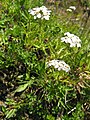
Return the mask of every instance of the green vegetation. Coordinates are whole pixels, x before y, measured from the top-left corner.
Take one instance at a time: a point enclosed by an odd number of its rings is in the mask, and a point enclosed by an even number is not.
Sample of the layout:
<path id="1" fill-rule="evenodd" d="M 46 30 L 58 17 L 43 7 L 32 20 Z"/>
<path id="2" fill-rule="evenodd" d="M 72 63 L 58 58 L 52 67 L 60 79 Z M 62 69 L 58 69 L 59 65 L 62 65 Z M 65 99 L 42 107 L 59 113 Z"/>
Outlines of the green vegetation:
<path id="1" fill-rule="evenodd" d="M 88 0 L 86 4 L 84 0 L 82 0 L 81 4 L 76 2 L 77 0 L 73 2 L 61 1 L 63 2 L 49 2 L 49 0 L 46 2 L 43 0 L 1 0 L 0 3 L 0 120 L 90 120 L 90 21 L 90 9 L 89 11 L 90 4 Z M 46 10 L 51 10 L 49 17 L 49 20 L 41 19 L 40 14 L 44 14 L 41 10 L 38 18 L 34 19 L 34 15 L 30 14 L 30 10 L 37 7 L 45 6 L 49 9 Z M 60 38 L 64 37 L 66 32 L 69 32 L 74 35 L 78 36 L 81 41 L 81 47 L 76 45 L 74 47 L 70 47 L 70 43 L 62 42 Z M 66 71 L 69 67 L 63 68 L 64 64 L 61 69 L 57 66 L 53 65 L 48 66 L 49 62 L 53 60 L 58 60 L 63 61 L 70 66 L 70 70 Z M 70 6 L 76 6 L 76 9 L 71 11 L 71 12 L 67 10 Z M 74 44 L 77 44 L 76 40 Z M 71 40 L 73 41 L 73 37 Z"/>

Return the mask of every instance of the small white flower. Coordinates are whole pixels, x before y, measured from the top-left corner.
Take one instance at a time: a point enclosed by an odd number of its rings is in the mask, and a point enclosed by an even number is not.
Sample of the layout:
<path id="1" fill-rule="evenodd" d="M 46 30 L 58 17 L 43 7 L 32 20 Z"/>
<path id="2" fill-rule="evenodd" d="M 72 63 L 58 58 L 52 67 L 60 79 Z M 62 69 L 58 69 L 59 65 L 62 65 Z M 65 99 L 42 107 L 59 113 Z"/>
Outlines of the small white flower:
<path id="1" fill-rule="evenodd" d="M 81 41 L 78 36 L 75 35 L 68 32 L 64 33 L 64 35 L 66 37 L 62 37 L 61 40 L 63 42 L 71 44 L 70 45 L 70 47 L 81 47 Z"/>
<path id="2" fill-rule="evenodd" d="M 49 16 L 43 16 L 42 19 L 49 20 Z"/>
<path id="3" fill-rule="evenodd" d="M 40 11 L 40 8 L 38 7 L 31 9 L 37 13 L 41 12 Z"/>
<path id="4" fill-rule="evenodd" d="M 68 72 L 70 71 L 70 66 L 65 63 L 64 61 L 58 60 L 52 60 L 46 63 L 47 68 L 48 67 L 52 66 L 57 69 L 58 69 L 58 71 L 62 70 Z"/>
<path id="5" fill-rule="evenodd" d="M 35 11 L 31 10 L 27 11 L 32 15 L 34 16 L 35 15 Z"/>
<path id="6" fill-rule="evenodd" d="M 72 43 L 71 42 L 70 47 L 75 47 L 76 44 Z"/>
<path id="7" fill-rule="evenodd" d="M 41 18 L 42 17 L 40 13 L 38 13 L 37 16 L 37 18 Z"/>
<path id="8" fill-rule="evenodd" d="M 70 37 L 70 38 L 74 36 L 75 35 L 68 32 L 67 32 L 63 34 L 66 35 L 64 36 Z"/>
<path id="9" fill-rule="evenodd" d="M 81 47 L 81 44 L 79 43 L 78 42 L 77 47 Z"/>
<path id="10" fill-rule="evenodd" d="M 76 10 L 76 7 L 74 6 L 70 6 L 69 9 Z"/>
<path id="11" fill-rule="evenodd" d="M 43 11 L 41 12 L 46 11 L 47 11 L 47 8 L 45 6 L 41 6 L 40 9 L 41 10 Z"/>
<path id="12" fill-rule="evenodd" d="M 34 20 L 35 19 L 38 17 L 34 16 Z"/>

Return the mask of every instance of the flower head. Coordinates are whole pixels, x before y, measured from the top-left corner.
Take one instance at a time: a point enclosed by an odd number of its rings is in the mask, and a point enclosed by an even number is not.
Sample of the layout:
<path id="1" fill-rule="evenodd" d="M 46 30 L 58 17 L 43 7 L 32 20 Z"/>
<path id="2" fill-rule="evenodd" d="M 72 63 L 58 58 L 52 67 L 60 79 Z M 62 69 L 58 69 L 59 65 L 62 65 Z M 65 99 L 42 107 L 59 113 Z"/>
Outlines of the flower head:
<path id="1" fill-rule="evenodd" d="M 29 10 L 28 12 L 33 16 L 34 16 L 34 19 L 39 18 L 47 20 L 49 20 L 50 15 L 51 11 L 46 8 L 45 6 L 40 6 L 42 7 L 37 7 Z"/>
<path id="2" fill-rule="evenodd" d="M 71 44 L 70 45 L 70 47 L 77 47 L 75 46 L 80 47 L 81 47 L 81 41 L 78 36 L 75 35 L 68 32 L 66 32 L 65 34 L 64 32 L 64 37 L 61 38 L 61 41 L 67 43 Z"/>
<path id="3" fill-rule="evenodd" d="M 46 63 L 47 67 L 53 66 L 54 68 L 58 69 L 58 71 L 62 70 L 68 72 L 70 71 L 70 66 L 63 61 L 59 60 L 52 60 Z"/>

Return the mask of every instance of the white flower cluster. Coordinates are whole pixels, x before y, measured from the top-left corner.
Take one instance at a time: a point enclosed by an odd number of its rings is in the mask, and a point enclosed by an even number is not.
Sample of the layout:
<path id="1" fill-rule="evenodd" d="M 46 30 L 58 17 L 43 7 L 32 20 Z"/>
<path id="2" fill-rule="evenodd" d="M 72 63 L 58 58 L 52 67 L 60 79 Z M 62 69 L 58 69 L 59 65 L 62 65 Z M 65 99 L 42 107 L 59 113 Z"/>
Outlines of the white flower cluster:
<path id="1" fill-rule="evenodd" d="M 41 18 L 42 19 L 49 20 L 50 15 L 51 11 L 46 8 L 45 6 L 40 6 L 42 7 L 37 7 L 29 10 L 28 12 L 33 16 L 34 16 L 34 19 Z"/>
<path id="2" fill-rule="evenodd" d="M 66 37 L 62 37 L 61 40 L 63 42 L 71 44 L 70 45 L 70 47 L 77 47 L 75 46 L 80 47 L 81 47 L 81 41 L 78 36 L 75 35 L 68 32 L 64 33 L 64 35 Z"/>
<path id="3" fill-rule="evenodd" d="M 65 63 L 64 61 L 58 60 L 52 60 L 46 63 L 47 67 L 54 66 L 54 68 L 57 68 L 59 72 L 61 70 L 68 72 L 70 71 L 70 66 Z"/>

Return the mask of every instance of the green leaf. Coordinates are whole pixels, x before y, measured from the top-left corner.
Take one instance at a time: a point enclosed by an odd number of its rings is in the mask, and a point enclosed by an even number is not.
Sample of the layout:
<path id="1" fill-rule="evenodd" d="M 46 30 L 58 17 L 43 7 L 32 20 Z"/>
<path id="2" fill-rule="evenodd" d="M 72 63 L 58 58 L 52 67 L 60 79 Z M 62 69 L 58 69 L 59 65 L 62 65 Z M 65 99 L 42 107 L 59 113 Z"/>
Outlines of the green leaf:
<path id="1" fill-rule="evenodd" d="M 25 90 L 27 88 L 28 84 L 28 83 L 21 85 L 15 90 L 15 94 L 17 92 L 21 92 Z"/>
<path id="2" fill-rule="evenodd" d="M 47 115 L 47 120 L 55 120 L 55 118 L 51 115 Z"/>
<path id="3" fill-rule="evenodd" d="M 6 112 L 7 116 L 6 114 L 6 118 L 8 118 L 8 119 L 14 116 L 12 115 L 15 115 L 16 109 L 11 109 L 11 110 Z"/>
<path id="4" fill-rule="evenodd" d="M 37 48 L 40 48 L 40 46 L 35 44 L 33 45 Z"/>

